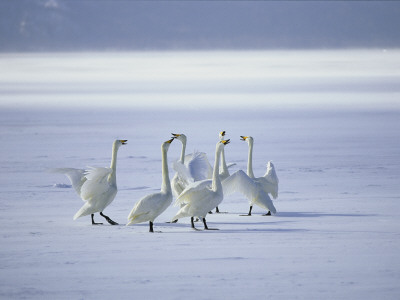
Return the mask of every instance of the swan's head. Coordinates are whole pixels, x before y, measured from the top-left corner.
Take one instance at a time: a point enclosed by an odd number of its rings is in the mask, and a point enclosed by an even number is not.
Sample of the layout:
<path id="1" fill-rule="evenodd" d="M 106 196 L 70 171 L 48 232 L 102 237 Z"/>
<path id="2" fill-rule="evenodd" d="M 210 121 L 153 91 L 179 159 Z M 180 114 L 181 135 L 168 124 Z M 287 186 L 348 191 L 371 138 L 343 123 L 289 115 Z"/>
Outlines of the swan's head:
<path id="1" fill-rule="evenodd" d="M 221 142 L 223 140 L 226 133 L 227 132 L 223 131 L 219 133 L 219 138 Z"/>
<path id="2" fill-rule="evenodd" d="M 186 144 L 187 139 L 186 135 L 182 134 L 177 134 L 171 133 L 173 137 L 174 138 L 175 138 L 181 141 L 181 142 Z"/>
<path id="3" fill-rule="evenodd" d="M 223 151 L 221 150 L 225 147 L 224 146 L 230 143 L 230 142 L 229 138 L 228 140 L 222 140 L 217 143 L 216 147 L 216 151 L 218 152 Z"/>
<path id="4" fill-rule="evenodd" d="M 249 144 L 252 144 L 253 142 L 253 138 L 250 136 L 241 136 L 241 140 L 244 141 L 245 141 Z"/>
<path id="5" fill-rule="evenodd" d="M 125 145 L 127 144 L 127 140 L 115 140 L 114 143 L 114 147 L 118 149 L 121 145 Z"/>
<path id="6" fill-rule="evenodd" d="M 161 147 L 163 151 L 168 151 L 170 145 L 174 139 L 175 138 L 171 138 L 170 140 L 164 142 Z"/>

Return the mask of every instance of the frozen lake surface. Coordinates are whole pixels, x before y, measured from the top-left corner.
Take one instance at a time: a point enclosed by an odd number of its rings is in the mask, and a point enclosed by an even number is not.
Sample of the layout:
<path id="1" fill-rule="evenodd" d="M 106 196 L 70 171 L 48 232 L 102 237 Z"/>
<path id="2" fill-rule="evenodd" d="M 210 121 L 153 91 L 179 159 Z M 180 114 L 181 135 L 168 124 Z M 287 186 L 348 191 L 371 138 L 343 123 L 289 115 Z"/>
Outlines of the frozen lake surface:
<path id="1" fill-rule="evenodd" d="M 6 299 L 99 299 L 131 297 L 138 299 L 226 299 L 398 299 L 400 295 L 400 186 L 400 117 L 397 88 L 393 83 L 399 76 L 398 69 L 382 68 L 381 73 L 368 79 L 374 84 L 364 86 L 362 77 L 346 71 L 357 85 L 351 85 L 348 92 L 337 82 L 344 75 L 339 73 L 333 87 L 329 77 L 323 87 L 296 80 L 302 76 L 293 76 L 289 79 L 307 92 L 284 92 L 289 83 L 285 74 L 272 96 L 265 90 L 252 95 L 247 86 L 228 81 L 240 99 L 250 99 L 247 106 L 240 101 L 230 105 L 228 93 L 221 84 L 227 73 L 240 78 L 239 73 L 209 67 L 211 79 L 220 73 L 221 79 L 210 93 L 200 93 L 194 79 L 185 93 L 175 88 L 185 75 L 184 71 L 176 81 L 156 72 L 164 85 L 155 85 L 156 93 L 144 92 L 144 104 L 128 81 L 116 85 L 127 89 L 121 94 L 115 94 L 113 85 L 105 84 L 107 76 L 97 70 L 71 76 L 72 68 L 61 70 L 47 59 L 49 75 L 42 71 L 36 79 L 17 72 L 41 65 L 39 57 L 1 56 L 3 65 L 14 59 L 15 68 L 9 70 L 9 78 L 2 67 L 0 125 L 1 154 L 0 159 L 0 207 L 2 223 L 0 230 L 0 297 Z M 142 197 L 159 189 L 161 185 L 161 143 L 170 138 L 170 132 L 185 133 L 188 137 L 187 151 L 205 151 L 212 163 L 218 133 L 225 129 L 231 142 L 225 149 L 228 162 L 236 163 L 231 172 L 246 168 L 248 146 L 239 139 L 239 135 L 252 135 L 255 141 L 253 161 L 255 176 L 265 174 L 267 160 L 273 160 L 280 181 L 279 196 L 274 202 L 278 214 L 268 217 L 261 215 L 266 212 L 255 206 L 252 217 L 238 216 L 248 211 L 248 202 L 239 193 L 226 197 L 219 207 L 229 213 L 208 215 L 209 227 L 217 227 L 219 231 L 192 231 L 188 217 L 175 224 L 166 223 L 179 209 L 171 205 L 155 222 L 155 230 L 163 232 L 150 234 L 147 223 L 126 227 L 127 217 L 134 204 Z M 47 168 L 66 167 L 109 166 L 112 141 L 117 138 L 129 140 L 119 151 L 117 171 L 118 193 L 114 201 L 104 212 L 121 225 L 91 226 L 89 216 L 73 221 L 72 217 L 82 204 L 65 175 L 46 173 Z M 327 95 L 332 98 L 355 99 L 354 103 L 346 105 L 339 99 L 337 109 L 314 100 Z M 171 163 L 180 157 L 181 144 L 174 140 L 168 152 L 171 179 L 174 173 Z M 35 96 L 41 106 L 33 110 L 29 95 Z M 98 106 L 95 101 L 97 87 L 104 90 Z M 285 105 L 278 101 L 262 102 L 263 94 L 268 99 L 288 99 Z M 312 102 L 296 103 L 309 94 L 315 98 Z M 365 107 L 358 106 L 366 91 L 369 95 Z M 65 67 L 72 55 L 68 55 L 57 62 Z M 178 96 L 172 106 L 164 104 L 164 94 L 167 100 Z M 104 54 L 87 59 L 102 61 Z M 53 67 L 61 77 L 51 77 Z M 267 74 L 258 69 L 258 76 L 264 78 Z M 151 73 L 145 82 L 154 84 Z M 383 107 L 379 104 L 380 96 L 385 99 Z M 189 103 L 195 103 L 195 109 L 189 109 Z M 255 81 L 258 90 L 264 86 Z M 82 78 L 83 84 L 74 87 Z M 79 109 L 79 98 L 84 108 Z M 210 84 L 202 81 L 203 88 Z M 291 66 L 283 64 L 281 70 Z M 93 80 L 95 74 L 102 78 Z M 91 85 L 85 86 L 85 78 Z"/>

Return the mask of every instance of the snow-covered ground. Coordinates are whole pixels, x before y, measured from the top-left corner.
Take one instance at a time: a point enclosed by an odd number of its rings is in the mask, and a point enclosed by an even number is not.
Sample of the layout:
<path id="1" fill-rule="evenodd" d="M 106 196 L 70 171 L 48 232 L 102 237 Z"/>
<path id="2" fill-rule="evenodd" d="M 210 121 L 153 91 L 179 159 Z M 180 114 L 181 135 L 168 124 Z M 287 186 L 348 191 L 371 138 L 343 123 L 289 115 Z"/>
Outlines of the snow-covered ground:
<path id="1" fill-rule="evenodd" d="M 248 94 L 249 106 L 238 105 L 229 108 L 229 102 L 212 107 L 199 107 L 194 110 L 171 107 L 134 109 L 134 105 L 109 109 L 88 100 L 91 96 L 86 91 L 68 93 L 65 89 L 60 92 L 46 90 L 43 95 L 87 100 L 82 111 L 75 106 L 68 110 L 54 107 L 31 110 L 28 105 L 19 108 L 8 105 L 0 110 L 1 155 L 0 160 L 0 240 L 0 297 L 4 299 L 106 299 L 110 298 L 159 299 L 398 299 L 400 295 L 400 186 L 400 111 L 379 109 L 379 99 L 368 103 L 368 110 L 353 104 L 352 108 L 324 109 L 319 106 L 305 109 L 277 106 L 270 110 L 267 103 L 256 107 Z M 278 210 L 275 216 L 261 216 L 266 212 L 255 206 L 252 217 L 238 216 L 248 211 L 248 202 L 238 193 L 224 199 L 220 209 L 229 213 L 208 215 L 208 224 L 219 231 L 192 231 L 189 219 L 182 219 L 176 224 L 166 224 L 179 208 L 172 206 L 156 220 L 154 228 L 162 233 L 149 233 L 147 223 L 126 227 L 127 217 L 134 204 L 143 196 L 159 189 L 161 185 L 161 143 L 171 137 L 170 133 L 185 133 L 188 137 L 187 151 L 205 151 L 212 163 L 218 133 L 225 129 L 231 142 L 225 149 L 228 162 L 237 163 L 231 170 L 246 169 L 248 146 L 238 138 L 241 134 L 254 136 L 254 171 L 257 176 L 264 175 L 268 159 L 274 162 L 280 181 L 279 198 L 273 202 Z M 88 216 L 73 221 L 72 217 L 82 204 L 65 175 L 46 173 L 47 168 L 64 167 L 109 166 L 112 142 L 115 138 L 128 139 L 128 144 L 119 149 L 117 172 L 118 194 L 114 201 L 104 212 L 121 225 L 92 226 Z M 6 80 L 6 71 L 2 68 L 1 99 L 21 99 L 29 95 L 19 82 L 15 83 L 13 92 Z M 174 140 L 167 155 L 170 163 L 179 157 L 181 144 Z M 30 93 L 38 99 L 41 94 L 40 89 L 34 93 L 34 85 L 45 86 L 45 82 L 20 74 L 31 81 Z M 374 90 L 373 95 L 394 99 L 399 92 Z M 360 92 L 351 91 L 345 96 L 359 102 Z M 108 96 L 121 105 L 122 100 L 108 90 Z M 2 57 L 2 63 L 16 58 Z M 372 84 L 367 89 L 384 88 Z M 99 88 L 108 89 L 101 80 Z M 392 78 L 400 75 L 392 70 Z M 96 221 L 104 220 L 97 214 Z M 144 94 L 149 99 L 155 95 Z"/>

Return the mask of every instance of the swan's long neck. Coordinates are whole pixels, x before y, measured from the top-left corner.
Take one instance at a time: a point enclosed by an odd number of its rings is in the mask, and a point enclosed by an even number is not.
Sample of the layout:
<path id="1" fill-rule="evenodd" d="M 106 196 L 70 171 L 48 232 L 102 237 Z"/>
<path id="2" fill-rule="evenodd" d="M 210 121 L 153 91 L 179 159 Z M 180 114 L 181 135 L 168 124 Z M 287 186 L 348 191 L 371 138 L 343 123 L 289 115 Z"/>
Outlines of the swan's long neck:
<path id="1" fill-rule="evenodd" d="M 183 165 L 185 157 L 186 141 L 182 141 L 182 147 L 180 161 Z"/>
<path id="2" fill-rule="evenodd" d="M 226 173 L 228 172 L 228 168 L 226 162 L 224 148 L 221 151 L 221 160 L 220 167 L 222 170 L 221 174 L 222 173 Z"/>
<path id="3" fill-rule="evenodd" d="M 112 155 L 110 168 L 112 169 L 112 173 L 109 176 L 108 181 L 114 183 L 115 185 L 116 181 L 116 174 L 117 160 L 117 156 L 118 148 L 114 143 L 112 150 Z"/>
<path id="4" fill-rule="evenodd" d="M 167 154 L 167 150 L 162 148 L 162 182 L 161 191 L 167 193 L 171 193 L 171 186 L 169 176 L 168 165 Z"/>
<path id="5" fill-rule="evenodd" d="M 247 175 L 251 178 L 255 178 L 253 171 L 252 162 L 253 143 L 251 140 L 249 143 L 248 159 L 247 170 Z"/>
<path id="6" fill-rule="evenodd" d="M 212 187 L 213 191 L 217 192 L 222 190 L 222 185 L 219 176 L 219 168 L 221 152 L 223 148 L 218 145 L 217 144 L 217 149 L 216 149 L 214 165 L 213 171 L 212 182 Z"/>

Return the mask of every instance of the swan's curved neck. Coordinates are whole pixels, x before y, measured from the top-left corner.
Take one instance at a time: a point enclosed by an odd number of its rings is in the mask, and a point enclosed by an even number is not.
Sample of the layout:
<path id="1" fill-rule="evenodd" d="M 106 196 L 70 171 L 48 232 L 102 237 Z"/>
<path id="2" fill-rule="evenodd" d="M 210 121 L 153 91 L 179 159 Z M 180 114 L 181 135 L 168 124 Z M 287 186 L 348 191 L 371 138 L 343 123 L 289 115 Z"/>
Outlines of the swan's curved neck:
<path id="1" fill-rule="evenodd" d="M 114 183 L 116 183 L 116 174 L 117 158 L 118 146 L 117 148 L 114 144 L 112 150 L 112 155 L 110 168 L 112 169 L 112 173 L 109 176 L 108 180 Z"/>
<path id="2" fill-rule="evenodd" d="M 185 154 L 186 145 L 186 141 L 182 141 L 182 147 L 180 161 L 183 165 L 184 162 Z"/>
<path id="3" fill-rule="evenodd" d="M 251 178 L 255 178 L 253 171 L 252 162 L 253 143 L 254 142 L 249 142 L 248 160 L 247 169 L 247 175 Z"/>
<path id="4" fill-rule="evenodd" d="M 222 187 L 221 182 L 219 176 L 219 168 L 221 152 L 223 149 L 223 147 L 219 147 L 219 145 L 217 145 L 217 149 L 216 149 L 214 165 L 213 171 L 212 182 L 212 190 L 217 192 L 222 190 Z"/>
<path id="5" fill-rule="evenodd" d="M 162 151 L 162 182 L 161 191 L 167 193 L 171 193 L 171 186 L 169 176 L 168 165 L 167 154 L 167 150 L 166 150 L 162 148 L 161 153 Z"/>

